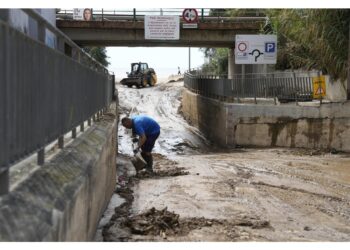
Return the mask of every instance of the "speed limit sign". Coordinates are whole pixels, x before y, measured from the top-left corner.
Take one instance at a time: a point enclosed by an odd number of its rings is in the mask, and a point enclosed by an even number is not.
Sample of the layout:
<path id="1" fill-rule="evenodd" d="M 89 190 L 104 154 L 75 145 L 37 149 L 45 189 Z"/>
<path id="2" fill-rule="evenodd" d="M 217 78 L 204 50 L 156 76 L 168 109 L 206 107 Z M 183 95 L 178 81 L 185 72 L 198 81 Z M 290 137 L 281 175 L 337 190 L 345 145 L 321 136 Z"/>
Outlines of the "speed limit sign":
<path id="1" fill-rule="evenodd" d="M 184 9 L 183 14 L 182 12 L 182 16 L 186 23 L 197 23 L 198 21 L 198 13 L 196 9 Z"/>

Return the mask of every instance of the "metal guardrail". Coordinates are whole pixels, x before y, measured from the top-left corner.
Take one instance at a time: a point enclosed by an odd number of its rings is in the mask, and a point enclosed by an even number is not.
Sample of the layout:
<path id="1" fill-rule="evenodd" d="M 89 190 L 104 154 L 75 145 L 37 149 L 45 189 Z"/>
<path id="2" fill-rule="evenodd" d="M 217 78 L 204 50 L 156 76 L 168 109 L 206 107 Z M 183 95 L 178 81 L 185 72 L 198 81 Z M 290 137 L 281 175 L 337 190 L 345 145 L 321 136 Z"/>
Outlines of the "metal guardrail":
<path id="1" fill-rule="evenodd" d="M 300 76 L 294 73 L 281 73 L 259 74 L 234 75 L 232 79 L 228 79 L 226 75 L 218 75 L 197 73 L 194 71 L 185 74 L 184 81 L 185 87 L 194 92 L 204 96 L 232 102 L 237 101 L 239 102 L 241 98 L 254 98 L 255 102 L 257 98 L 274 98 L 276 105 L 276 98 L 281 102 L 294 101 L 311 101 L 313 92 L 312 85 L 312 76 Z"/>
<path id="2" fill-rule="evenodd" d="M 57 36 L 57 49 L 64 52 L 70 56 L 75 60 L 87 66 L 96 71 L 105 72 L 103 73 L 108 73 L 108 69 L 104 67 L 101 63 L 97 61 L 84 51 L 76 44 L 65 34 L 54 26 L 34 10 L 32 9 L 22 9 L 23 12 L 34 19 L 37 23 L 39 36 L 38 40 L 44 42 L 45 40 L 45 34 L 47 29 Z"/>
<path id="3" fill-rule="evenodd" d="M 45 146 L 58 139 L 59 148 L 63 148 L 63 135 L 72 130 L 73 138 L 76 133 L 76 127 L 80 125 L 83 132 L 85 120 L 91 125 L 91 119 L 97 119 L 111 102 L 112 96 L 112 87 L 114 76 L 108 74 L 108 70 L 78 50 L 81 59 L 72 58 L 59 51 L 46 46 L 42 41 L 33 39 L 21 32 L 11 27 L 7 23 L 0 20 L 0 81 L 1 85 L 0 98 L 0 195 L 9 192 L 9 168 L 18 161 L 38 151 L 38 164 L 42 165 L 44 161 L 44 152 Z M 74 48 L 79 47 L 69 40 L 52 27 L 48 26 L 39 18 L 40 24 L 58 34 L 57 39 L 69 44 Z"/>
<path id="4" fill-rule="evenodd" d="M 93 21 L 107 21 L 124 20 L 139 21 L 143 21 L 145 15 L 171 15 L 182 16 L 183 8 L 149 9 L 93 9 Z M 257 10 L 253 10 L 249 11 L 243 16 L 232 17 L 228 16 L 226 10 L 216 11 L 211 14 L 211 9 L 205 8 L 206 9 L 196 8 L 198 13 L 198 17 L 199 21 L 204 22 L 218 21 L 222 22 L 226 22 L 259 21 L 265 21 L 266 17 L 261 15 L 261 13 Z M 57 19 L 69 20 L 73 20 L 73 9 L 63 9 L 58 11 L 56 15 Z"/>

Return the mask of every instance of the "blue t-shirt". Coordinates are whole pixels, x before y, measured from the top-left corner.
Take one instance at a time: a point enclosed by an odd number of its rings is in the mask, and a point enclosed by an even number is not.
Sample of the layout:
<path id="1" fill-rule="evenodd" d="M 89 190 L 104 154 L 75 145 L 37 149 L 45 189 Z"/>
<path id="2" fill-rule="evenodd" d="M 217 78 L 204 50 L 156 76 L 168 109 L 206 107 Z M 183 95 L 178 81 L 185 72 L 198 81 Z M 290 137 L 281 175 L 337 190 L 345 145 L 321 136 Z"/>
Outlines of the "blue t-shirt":
<path id="1" fill-rule="evenodd" d="M 149 117 L 144 115 L 138 115 L 132 117 L 133 128 L 135 133 L 140 136 L 143 134 L 144 134 L 147 136 L 158 134 L 160 131 L 160 127 L 158 123 L 156 121 Z"/>

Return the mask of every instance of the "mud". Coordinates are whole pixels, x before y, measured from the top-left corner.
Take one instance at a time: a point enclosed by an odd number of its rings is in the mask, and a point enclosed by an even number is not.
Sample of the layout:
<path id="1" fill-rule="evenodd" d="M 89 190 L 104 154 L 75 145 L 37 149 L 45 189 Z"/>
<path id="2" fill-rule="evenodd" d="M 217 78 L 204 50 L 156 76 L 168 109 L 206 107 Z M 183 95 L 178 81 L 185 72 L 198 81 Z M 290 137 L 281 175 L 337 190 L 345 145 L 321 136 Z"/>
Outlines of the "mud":
<path id="1" fill-rule="evenodd" d="M 189 235 L 192 230 L 200 230 L 206 227 L 219 227 L 223 228 L 225 240 L 232 241 L 241 240 L 242 228 L 248 227 L 254 229 L 264 229 L 273 230 L 273 229 L 269 222 L 252 217 L 245 216 L 231 221 L 214 219 L 208 219 L 203 217 L 181 218 L 180 215 L 173 212 L 168 211 L 166 207 L 160 210 L 153 207 L 142 213 L 129 217 L 130 202 L 127 202 L 116 209 L 116 214 L 108 225 L 104 228 L 103 235 L 105 241 L 149 241 L 153 240 L 162 241 L 173 240 L 177 237 L 181 237 L 183 238 Z M 124 198 L 130 198 L 131 191 L 125 192 L 118 192 L 124 195 Z M 309 231 L 309 228 L 304 229 Z"/>
<path id="2" fill-rule="evenodd" d="M 142 113 L 152 116 L 161 124 L 161 134 L 156 143 L 153 155 L 155 176 L 137 176 L 134 168 L 127 160 L 132 154 L 130 135 L 123 127 L 119 126 L 119 149 L 123 154 L 122 161 L 118 163 L 118 181 L 117 192 L 127 200 L 117 208 L 114 215 L 103 231 L 105 241 L 350 241 L 350 155 L 334 150 L 319 149 L 315 150 L 291 148 L 256 148 L 222 149 L 214 148 L 202 135 L 199 131 L 187 123 L 178 112 L 183 86 L 178 82 L 143 89 L 130 89 L 119 87 L 121 112 L 133 114 Z"/>

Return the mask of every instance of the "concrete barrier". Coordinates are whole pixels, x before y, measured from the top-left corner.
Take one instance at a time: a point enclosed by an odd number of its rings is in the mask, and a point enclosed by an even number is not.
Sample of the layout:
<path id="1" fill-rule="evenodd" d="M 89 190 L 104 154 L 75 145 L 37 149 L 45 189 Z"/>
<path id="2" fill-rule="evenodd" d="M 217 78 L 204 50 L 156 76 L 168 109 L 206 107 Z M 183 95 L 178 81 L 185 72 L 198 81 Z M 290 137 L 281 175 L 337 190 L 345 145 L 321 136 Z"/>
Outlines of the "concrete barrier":
<path id="1" fill-rule="evenodd" d="M 295 103 L 276 105 L 267 103 L 258 105 L 245 103 L 226 103 L 213 99 L 204 97 L 193 93 L 184 89 L 182 103 L 182 111 L 186 119 L 196 126 L 212 141 L 222 146 L 231 147 L 237 145 L 270 147 L 270 146 L 293 147 L 332 149 L 350 152 L 350 102 L 336 103 L 325 103 L 320 106 L 319 103 L 300 103 L 297 106 Z"/>
<path id="2" fill-rule="evenodd" d="M 111 114 L 100 121 L 96 123 L 48 162 L 20 184 L 8 194 L 0 198 L 0 241 L 88 241 L 93 240 L 98 223 L 114 191 L 116 179 L 116 122 L 115 117 Z"/>

